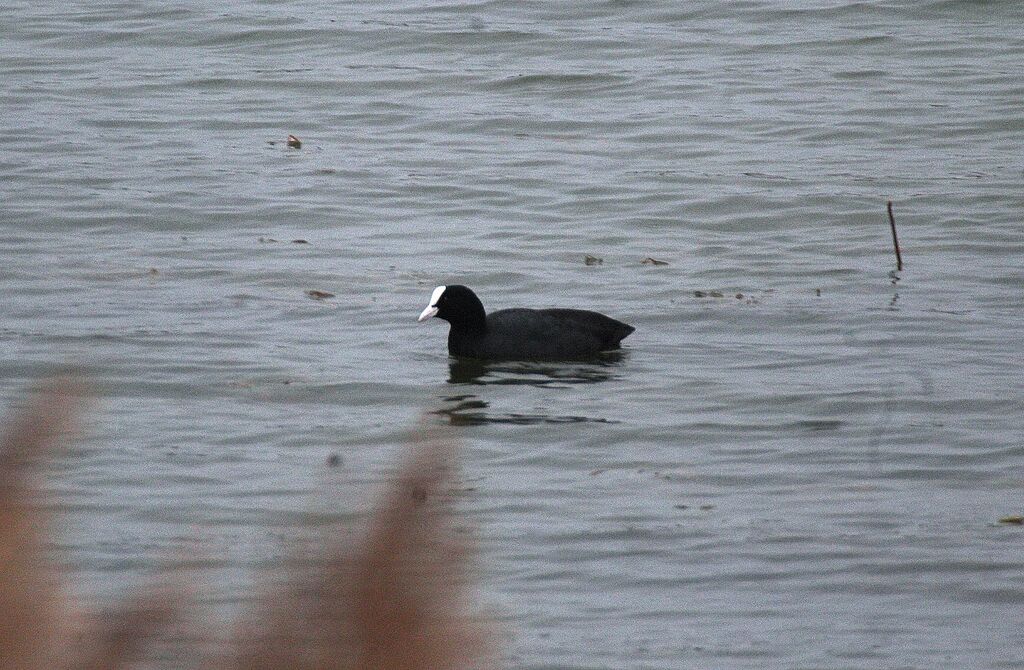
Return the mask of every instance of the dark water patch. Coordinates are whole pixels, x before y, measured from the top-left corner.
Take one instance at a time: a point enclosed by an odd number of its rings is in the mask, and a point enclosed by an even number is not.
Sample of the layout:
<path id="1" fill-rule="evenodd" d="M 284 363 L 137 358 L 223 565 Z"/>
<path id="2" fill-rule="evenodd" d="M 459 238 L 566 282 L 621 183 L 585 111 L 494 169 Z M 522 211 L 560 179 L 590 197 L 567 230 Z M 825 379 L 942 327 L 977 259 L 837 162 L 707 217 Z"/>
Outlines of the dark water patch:
<path id="1" fill-rule="evenodd" d="M 599 417 L 593 417 L 566 415 L 561 416 L 538 414 L 522 414 L 514 413 L 498 414 L 478 412 L 440 412 L 436 413 L 446 416 L 451 426 L 475 426 L 497 424 L 523 425 L 523 426 L 549 424 L 553 425 L 590 423 L 613 424 L 620 422 Z"/>
<path id="2" fill-rule="evenodd" d="M 535 363 L 493 363 L 469 359 L 453 359 L 449 364 L 449 384 L 489 385 L 504 386 L 526 385 L 541 387 L 565 387 L 581 384 L 592 384 L 608 381 L 616 378 L 616 365 L 623 360 L 625 354 L 611 352 L 602 355 L 600 362 L 584 365 L 579 365 L 568 363 L 557 364 Z"/>
<path id="3" fill-rule="evenodd" d="M 454 406 L 436 410 L 432 413 L 446 418 L 452 426 L 467 426 L 493 424 L 533 425 L 548 424 L 595 423 L 613 424 L 619 422 L 603 418 L 572 415 L 553 415 L 534 413 L 490 413 L 482 411 L 490 407 L 490 403 L 471 395 L 446 397 L 449 402 L 455 402 Z"/>
<path id="4" fill-rule="evenodd" d="M 496 90 L 527 90 L 565 95 L 571 93 L 577 94 L 584 91 L 596 93 L 625 86 L 630 80 L 628 76 L 603 73 L 596 74 L 588 73 L 537 73 L 535 74 L 520 74 L 493 82 L 491 86 Z"/>
<path id="5" fill-rule="evenodd" d="M 283 47 L 296 47 L 315 42 L 322 34 L 322 30 L 315 28 L 307 28 L 285 27 L 283 23 L 279 28 L 264 28 L 218 32 L 210 34 L 195 34 L 191 40 L 193 46 L 211 48 L 234 48 L 257 44 L 263 49 L 273 50 Z"/>
<path id="6" fill-rule="evenodd" d="M 883 80 L 887 77 L 888 72 L 884 70 L 874 69 L 858 69 L 854 70 L 844 70 L 833 73 L 833 77 L 842 80 Z"/>

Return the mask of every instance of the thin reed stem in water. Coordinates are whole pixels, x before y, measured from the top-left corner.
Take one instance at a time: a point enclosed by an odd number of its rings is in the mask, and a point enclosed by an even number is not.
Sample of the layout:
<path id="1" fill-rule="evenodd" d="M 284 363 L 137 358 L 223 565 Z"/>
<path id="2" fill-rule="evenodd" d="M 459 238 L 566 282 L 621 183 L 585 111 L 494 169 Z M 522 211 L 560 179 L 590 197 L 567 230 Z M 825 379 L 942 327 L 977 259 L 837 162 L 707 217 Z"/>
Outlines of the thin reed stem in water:
<path id="1" fill-rule="evenodd" d="M 897 262 L 897 270 L 902 272 L 903 266 L 901 252 L 898 240 L 895 222 L 893 212 L 893 204 L 890 199 L 887 203 L 887 211 L 890 224 L 893 241 Z"/>

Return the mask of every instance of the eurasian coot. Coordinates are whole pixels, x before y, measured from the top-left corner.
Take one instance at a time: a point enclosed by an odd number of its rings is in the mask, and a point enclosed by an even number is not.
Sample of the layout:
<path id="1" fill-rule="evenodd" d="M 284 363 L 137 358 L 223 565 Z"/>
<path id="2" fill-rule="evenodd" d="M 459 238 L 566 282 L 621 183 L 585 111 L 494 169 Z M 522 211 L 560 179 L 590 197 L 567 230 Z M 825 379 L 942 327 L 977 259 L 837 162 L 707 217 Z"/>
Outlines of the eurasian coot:
<path id="1" fill-rule="evenodd" d="M 433 291 L 428 304 L 417 320 L 421 322 L 433 316 L 450 322 L 448 345 L 450 355 L 488 360 L 579 360 L 593 357 L 602 352 L 619 348 L 621 340 L 634 331 L 633 327 L 597 312 L 573 309 L 507 309 L 486 314 L 482 303 L 472 290 L 462 285 L 439 286 Z"/>

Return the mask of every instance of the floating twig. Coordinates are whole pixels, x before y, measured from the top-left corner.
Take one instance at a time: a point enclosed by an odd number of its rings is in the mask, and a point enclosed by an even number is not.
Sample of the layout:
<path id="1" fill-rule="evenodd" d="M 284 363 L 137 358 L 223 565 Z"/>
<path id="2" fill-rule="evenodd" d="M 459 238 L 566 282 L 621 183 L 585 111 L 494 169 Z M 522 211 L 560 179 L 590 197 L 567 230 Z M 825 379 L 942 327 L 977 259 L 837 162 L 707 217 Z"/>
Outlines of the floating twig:
<path id="1" fill-rule="evenodd" d="M 893 204 L 890 199 L 887 203 L 887 211 L 890 224 L 893 241 L 897 262 L 897 270 L 902 272 L 903 266 L 900 248 L 897 235 L 893 212 Z"/>

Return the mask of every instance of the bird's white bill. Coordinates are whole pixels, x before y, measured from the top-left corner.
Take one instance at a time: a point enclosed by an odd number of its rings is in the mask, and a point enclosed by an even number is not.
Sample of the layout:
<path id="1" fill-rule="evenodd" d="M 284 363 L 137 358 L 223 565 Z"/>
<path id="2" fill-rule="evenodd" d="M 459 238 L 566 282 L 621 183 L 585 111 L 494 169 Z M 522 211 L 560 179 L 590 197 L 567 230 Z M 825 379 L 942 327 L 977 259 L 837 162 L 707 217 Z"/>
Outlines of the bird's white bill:
<path id="1" fill-rule="evenodd" d="M 443 285 L 435 288 L 431 296 L 427 306 L 420 315 L 417 321 L 421 322 L 436 315 L 439 310 L 437 303 L 447 287 Z"/>

